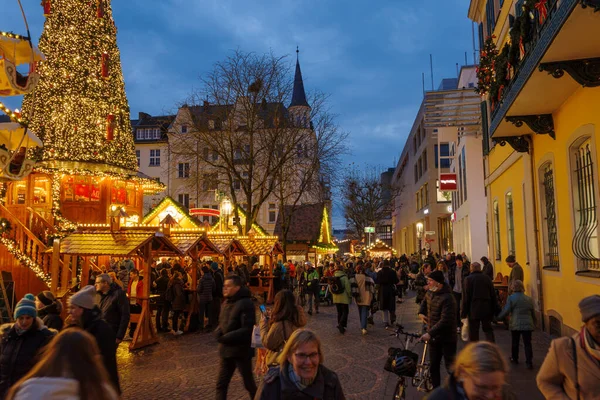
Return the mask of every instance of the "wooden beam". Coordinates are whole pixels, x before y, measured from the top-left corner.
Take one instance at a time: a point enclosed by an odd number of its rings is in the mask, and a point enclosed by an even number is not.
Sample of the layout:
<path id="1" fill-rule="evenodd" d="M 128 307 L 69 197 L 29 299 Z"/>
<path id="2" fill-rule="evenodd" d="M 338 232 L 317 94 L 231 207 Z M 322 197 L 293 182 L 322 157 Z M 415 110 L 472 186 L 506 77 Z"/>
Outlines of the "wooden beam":
<path id="1" fill-rule="evenodd" d="M 82 283 L 81 281 L 80 283 L 80 287 L 82 288 L 87 285 L 89 281 L 90 267 L 90 263 L 89 256 L 84 256 L 83 259 L 84 259 L 82 267 L 81 276 Z"/>
<path id="2" fill-rule="evenodd" d="M 73 257 L 69 255 L 65 255 L 63 259 L 63 262 L 61 270 L 61 280 L 60 287 L 62 292 L 65 293 L 68 289 L 70 287 L 69 283 L 69 279 L 70 275 L 69 266 L 71 265 L 72 259 Z"/>
<path id="3" fill-rule="evenodd" d="M 53 250 L 51 262 L 51 280 L 50 291 L 56 296 L 58 296 L 57 289 L 58 291 L 59 266 L 60 262 L 60 239 L 55 237 L 53 244 Z"/>

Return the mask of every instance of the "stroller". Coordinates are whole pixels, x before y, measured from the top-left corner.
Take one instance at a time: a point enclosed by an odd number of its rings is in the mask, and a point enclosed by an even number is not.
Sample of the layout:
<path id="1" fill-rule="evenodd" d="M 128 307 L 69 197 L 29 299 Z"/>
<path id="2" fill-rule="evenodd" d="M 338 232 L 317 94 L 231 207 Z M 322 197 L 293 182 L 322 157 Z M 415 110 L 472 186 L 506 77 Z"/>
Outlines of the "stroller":
<path id="1" fill-rule="evenodd" d="M 327 283 L 320 283 L 319 298 L 319 303 L 322 303 L 321 304 L 326 302 L 328 306 L 333 304 L 333 299 L 329 288 L 329 284 Z"/>

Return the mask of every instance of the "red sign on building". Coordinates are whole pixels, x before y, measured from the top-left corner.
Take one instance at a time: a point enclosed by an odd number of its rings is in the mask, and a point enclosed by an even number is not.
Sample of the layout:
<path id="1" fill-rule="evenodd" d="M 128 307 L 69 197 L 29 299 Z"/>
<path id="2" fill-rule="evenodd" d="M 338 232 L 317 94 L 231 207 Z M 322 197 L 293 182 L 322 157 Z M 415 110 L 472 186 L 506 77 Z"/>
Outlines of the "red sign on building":
<path id="1" fill-rule="evenodd" d="M 456 173 L 443 173 L 441 174 L 440 175 L 440 188 L 439 186 L 440 191 L 456 191 L 457 189 L 457 177 Z"/>
<path id="2" fill-rule="evenodd" d="M 195 216 L 210 216 L 219 217 L 220 215 L 220 210 L 218 210 L 207 208 L 192 208 L 189 210 L 189 214 Z"/>

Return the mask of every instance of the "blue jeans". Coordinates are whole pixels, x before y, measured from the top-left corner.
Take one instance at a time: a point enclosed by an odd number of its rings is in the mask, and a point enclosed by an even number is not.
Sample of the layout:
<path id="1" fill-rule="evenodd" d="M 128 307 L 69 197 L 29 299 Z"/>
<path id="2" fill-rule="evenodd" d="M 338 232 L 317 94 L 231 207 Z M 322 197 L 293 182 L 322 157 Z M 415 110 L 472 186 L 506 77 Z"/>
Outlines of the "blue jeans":
<path id="1" fill-rule="evenodd" d="M 358 305 L 359 314 L 360 318 L 361 329 L 366 329 L 367 327 L 367 319 L 370 308 L 370 306 L 366 305 Z"/>

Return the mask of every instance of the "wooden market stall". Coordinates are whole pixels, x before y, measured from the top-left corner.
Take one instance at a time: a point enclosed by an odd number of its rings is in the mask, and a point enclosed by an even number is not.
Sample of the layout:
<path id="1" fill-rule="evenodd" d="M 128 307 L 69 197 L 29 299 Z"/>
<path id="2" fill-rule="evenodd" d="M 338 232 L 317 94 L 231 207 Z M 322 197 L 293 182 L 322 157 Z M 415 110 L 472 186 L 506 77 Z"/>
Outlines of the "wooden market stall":
<path id="1" fill-rule="evenodd" d="M 370 257 L 389 258 L 396 254 L 396 250 L 392 248 L 382 241 L 376 238 L 376 241 L 369 246 L 365 247 L 365 251 Z"/>

